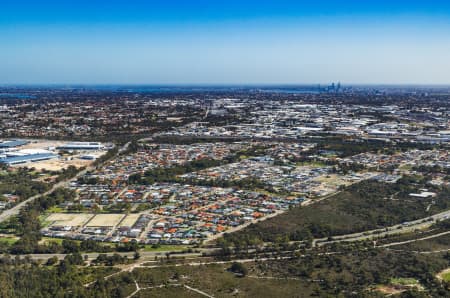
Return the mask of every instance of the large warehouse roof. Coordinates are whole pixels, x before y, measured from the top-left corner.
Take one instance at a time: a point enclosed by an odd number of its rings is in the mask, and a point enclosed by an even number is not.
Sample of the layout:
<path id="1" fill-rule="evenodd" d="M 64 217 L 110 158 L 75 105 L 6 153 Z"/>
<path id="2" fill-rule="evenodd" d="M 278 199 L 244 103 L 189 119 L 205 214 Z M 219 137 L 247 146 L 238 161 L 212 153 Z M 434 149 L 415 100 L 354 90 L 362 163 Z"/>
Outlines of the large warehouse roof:
<path id="1" fill-rule="evenodd" d="M 9 165 L 35 161 L 45 160 L 55 158 L 57 157 L 57 155 L 50 153 L 38 153 L 34 154 L 30 154 L 21 156 L 11 156 L 0 158 L 0 163 L 4 163 Z"/>
<path id="2" fill-rule="evenodd" d="M 68 143 L 57 147 L 58 149 L 73 150 L 86 150 L 93 149 L 98 150 L 104 147 L 103 146 L 101 143 L 97 142 L 71 142 L 73 143 Z"/>
<path id="3" fill-rule="evenodd" d="M 0 141 L 0 148 L 9 148 L 21 146 L 26 144 L 29 143 L 28 141 L 24 140 L 6 140 L 4 141 Z"/>

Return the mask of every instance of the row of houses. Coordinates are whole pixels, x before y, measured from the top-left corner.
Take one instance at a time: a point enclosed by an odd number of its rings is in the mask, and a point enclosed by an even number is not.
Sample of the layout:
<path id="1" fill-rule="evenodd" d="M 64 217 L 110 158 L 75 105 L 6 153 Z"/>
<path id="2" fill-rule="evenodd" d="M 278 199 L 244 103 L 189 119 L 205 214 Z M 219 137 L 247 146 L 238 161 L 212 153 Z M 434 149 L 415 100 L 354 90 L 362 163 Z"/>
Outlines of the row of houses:
<path id="1" fill-rule="evenodd" d="M 228 143 L 222 143 L 205 143 L 186 145 L 158 144 L 151 144 L 143 145 L 137 152 L 125 156 L 121 156 L 106 164 L 103 168 L 92 175 L 104 181 L 113 181 L 116 183 L 122 183 L 127 181 L 129 176 L 136 173 L 144 173 L 145 171 L 159 167 L 169 167 L 184 164 L 191 161 L 205 159 L 209 159 L 220 160 L 228 156 L 237 151 L 250 147 L 251 143 L 242 142 Z"/>
<path id="2" fill-rule="evenodd" d="M 77 220 L 79 226 L 71 226 L 66 229 L 65 225 L 54 225 L 41 231 L 46 235 L 52 235 L 56 237 L 67 237 L 75 239 L 92 239 L 88 237 L 103 237 L 101 241 L 119 241 L 132 238 L 144 243 L 171 243 L 175 244 L 188 243 L 195 243 L 253 221 L 263 219 L 269 215 L 287 210 L 291 206 L 297 206 L 305 200 L 301 197 L 279 197 L 248 191 L 227 188 L 207 187 L 167 183 L 151 185 L 147 201 L 152 202 L 154 194 L 163 195 L 164 199 L 161 204 L 155 204 L 149 209 L 138 213 L 136 219 L 125 226 L 123 217 L 119 220 L 115 214 L 110 215 L 113 220 L 103 220 L 109 224 L 95 227 L 91 220 Z M 79 213 L 74 216 L 83 216 Z M 107 213 L 103 217 L 108 218 Z"/>

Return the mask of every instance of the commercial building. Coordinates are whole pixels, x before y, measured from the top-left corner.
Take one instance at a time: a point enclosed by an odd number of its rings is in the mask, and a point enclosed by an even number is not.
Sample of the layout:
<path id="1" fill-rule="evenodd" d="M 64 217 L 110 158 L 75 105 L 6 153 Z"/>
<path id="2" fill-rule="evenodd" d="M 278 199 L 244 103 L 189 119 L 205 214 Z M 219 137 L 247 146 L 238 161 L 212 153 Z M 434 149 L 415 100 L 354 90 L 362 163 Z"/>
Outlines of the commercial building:
<path id="1" fill-rule="evenodd" d="M 51 159 L 53 158 L 57 158 L 58 156 L 52 153 L 48 152 L 41 152 L 37 153 L 32 153 L 20 155 L 18 154 L 7 154 L 0 156 L 0 163 L 2 163 L 10 165 L 19 164 L 28 162 L 32 162 Z"/>
<path id="2" fill-rule="evenodd" d="M 21 140 L 17 139 L 18 140 L 4 140 L 0 141 L 0 148 L 12 148 L 22 146 L 29 143 L 29 142 L 25 140 Z"/>
<path id="3" fill-rule="evenodd" d="M 57 147 L 57 149 L 62 150 L 99 150 L 103 148 L 104 147 L 102 143 L 98 142 L 72 142 Z"/>

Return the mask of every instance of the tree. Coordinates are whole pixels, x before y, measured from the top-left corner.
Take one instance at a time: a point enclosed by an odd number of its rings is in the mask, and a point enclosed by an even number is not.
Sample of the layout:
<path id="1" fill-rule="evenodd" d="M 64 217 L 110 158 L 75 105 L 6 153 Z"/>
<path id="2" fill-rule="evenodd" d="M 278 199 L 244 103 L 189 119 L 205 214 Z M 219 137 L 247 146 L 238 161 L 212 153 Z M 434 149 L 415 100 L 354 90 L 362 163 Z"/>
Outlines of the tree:
<path id="1" fill-rule="evenodd" d="M 64 239 L 62 242 L 63 250 L 64 248 L 64 253 L 74 253 L 79 251 L 79 246 L 77 242 L 73 240 Z"/>
<path id="2" fill-rule="evenodd" d="M 72 265 L 82 265 L 84 264 L 84 260 L 81 254 L 77 252 L 72 254 L 66 255 L 66 258 L 65 256 L 64 261 L 66 261 Z"/>
<path id="3" fill-rule="evenodd" d="M 47 266 L 51 266 L 57 264 L 58 260 L 59 259 L 55 256 L 54 256 L 50 258 L 49 258 L 46 263 Z"/>
<path id="4" fill-rule="evenodd" d="M 243 277 L 245 277 L 247 275 L 248 271 L 246 267 L 241 263 L 237 262 L 233 262 L 232 265 L 229 270 L 234 273 L 237 274 L 238 274 Z"/>
<path id="5" fill-rule="evenodd" d="M 135 251 L 134 256 L 134 260 L 138 260 L 140 257 L 140 253 L 137 251 Z"/>

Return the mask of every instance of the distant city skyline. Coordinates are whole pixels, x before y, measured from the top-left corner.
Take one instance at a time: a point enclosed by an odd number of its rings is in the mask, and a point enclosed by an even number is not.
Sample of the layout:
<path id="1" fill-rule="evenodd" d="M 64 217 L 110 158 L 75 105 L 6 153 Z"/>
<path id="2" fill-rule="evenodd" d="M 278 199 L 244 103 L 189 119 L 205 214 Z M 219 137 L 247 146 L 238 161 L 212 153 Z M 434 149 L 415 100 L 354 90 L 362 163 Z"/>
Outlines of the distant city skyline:
<path id="1" fill-rule="evenodd" d="M 222 1 L 123 1 L 13 1 L 3 1 L 0 16 L 0 84 L 121 84 L 188 85 L 327 84 L 340 81 L 344 85 L 371 84 L 393 84 L 450 85 L 450 3 L 442 1 L 340 1 Z"/>

